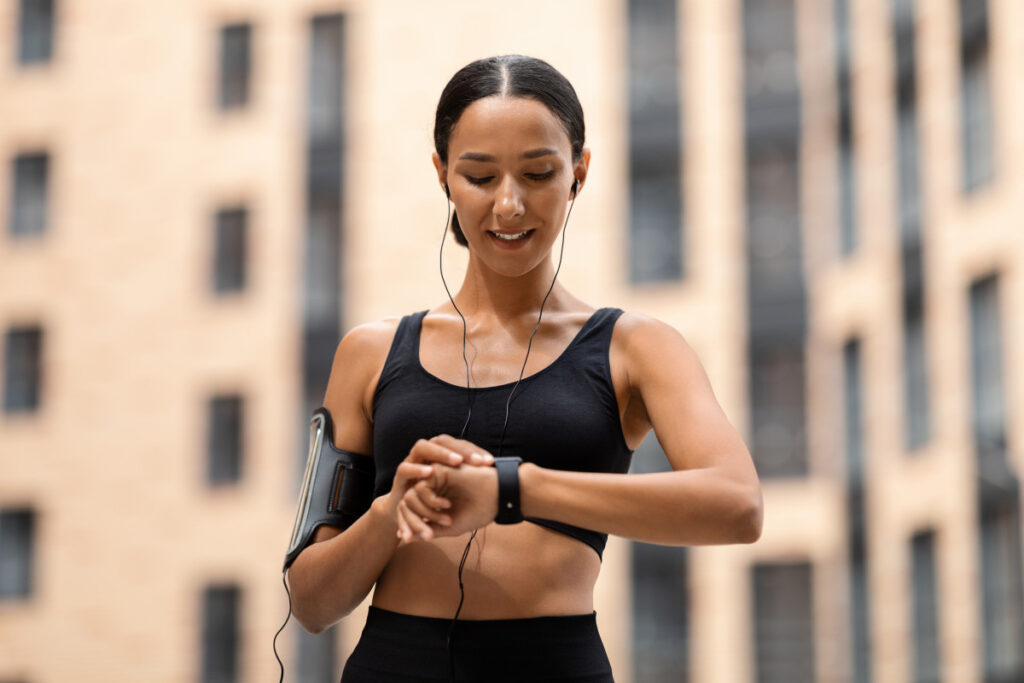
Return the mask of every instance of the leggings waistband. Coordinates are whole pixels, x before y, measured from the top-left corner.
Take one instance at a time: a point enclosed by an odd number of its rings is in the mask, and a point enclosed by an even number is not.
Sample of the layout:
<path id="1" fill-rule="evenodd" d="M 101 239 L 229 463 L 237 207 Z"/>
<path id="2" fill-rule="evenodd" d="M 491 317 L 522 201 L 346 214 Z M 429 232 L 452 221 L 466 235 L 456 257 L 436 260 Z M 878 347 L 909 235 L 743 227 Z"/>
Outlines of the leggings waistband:
<path id="1" fill-rule="evenodd" d="M 477 681 L 612 681 L 610 665 L 598 632 L 595 613 L 577 615 L 491 620 L 458 620 L 452 629 L 452 648 L 454 655 L 456 681 Z M 407 615 L 371 606 L 361 638 L 346 667 L 343 683 L 355 683 L 362 680 L 395 681 L 449 681 L 447 637 L 453 622 L 449 619 Z"/>

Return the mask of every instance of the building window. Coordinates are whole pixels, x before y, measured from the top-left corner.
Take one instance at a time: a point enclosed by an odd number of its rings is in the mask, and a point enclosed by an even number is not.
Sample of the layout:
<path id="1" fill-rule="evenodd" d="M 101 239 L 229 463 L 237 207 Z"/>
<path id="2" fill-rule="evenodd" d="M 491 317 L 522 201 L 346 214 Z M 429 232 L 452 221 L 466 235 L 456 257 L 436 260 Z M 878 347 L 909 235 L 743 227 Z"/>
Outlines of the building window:
<path id="1" fill-rule="evenodd" d="M 54 0 L 20 0 L 19 6 L 18 61 L 23 65 L 46 63 L 52 59 L 53 52 L 54 20 Z"/>
<path id="2" fill-rule="evenodd" d="M 988 183 L 994 175 L 993 142 L 989 56 L 988 0 L 959 0 L 960 19 L 961 108 L 962 122 L 963 168 L 963 188 L 968 192 Z"/>
<path id="3" fill-rule="evenodd" d="M 979 592 L 982 597 L 982 619 L 984 635 L 984 677 L 986 681 L 1024 681 L 1024 585 L 1022 587 L 1020 482 L 1008 458 L 1006 432 L 1006 409 L 998 277 L 988 276 L 973 283 L 970 292 L 972 390 L 972 417 L 976 458 L 979 531 Z"/>
<path id="4" fill-rule="evenodd" d="M 861 348 L 859 340 L 853 339 L 844 345 L 843 352 L 845 450 L 848 524 L 847 538 L 850 584 L 849 592 L 852 665 L 851 676 L 852 683 L 867 683 L 870 679 L 869 595 L 866 538 L 866 517 L 864 505 L 865 480 L 864 475 Z"/>
<path id="5" fill-rule="evenodd" d="M 812 566 L 806 562 L 788 564 L 764 564 L 753 567 L 754 629 L 756 679 L 757 683 L 786 683 L 815 680 L 814 618 L 812 602 Z"/>
<path id="6" fill-rule="evenodd" d="M 848 0 L 834 0 L 833 10 L 835 30 L 838 127 L 837 149 L 838 153 L 838 190 L 839 236 L 840 253 L 845 256 L 852 253 L 857 242 L 855 200 L 856 183 L 855 178 L 851 73 L 852 69 L 851 56 L 851 43 Z"/>
<path id="7" fill-rule="evenodd" d="M 939 631 L 939 600 L 935 551 L 935 534 L 931 530 L 914 535 L 911 548 L 912 572 L 910 593 L 912 600 L 913 650 L 913 683 L 941 683 L 941 661 Z"/>
<path id="8" fill-rule="evenodd" d="M 239 395 L 213 397 L 209 405 L 208 483 L 215 485 L 233 483 L 240 481 L 242 466 L 244 438 L 243 401 Z"/>
<path id="9" fill-rule="evenodd" d="M 246 23 L 223 26 L 220 30 L 220 62 L 219 105 L 222 110 L 241 108 L 248 104 L 250 93 L 251 67 L 251 25 Z"/>
<path id="10" fill-rule="evenodd" d="M 338 14 L 315 15 L 310 23 L 305 153 L 306 159 L 305 196 L 306 200 L 303 299 L 303 349 L 302 354 L 304 407 L 297 422 L 295 471 L 297 479 L 301 477 L 306 458 L 305 441 L 311 412 L 322 402 L 345 315 L 343 289 L 344 261 L 342 257 L 344 191 L 345 121 L 347 87 L 346 74 L 346 32 L 345 16 Z"/>
<path id="11" fill-rule="evenodd" d="M 34 511 L 29 509 L 12 509 L 0 509 L 0 600 L 13 600 L 28 598 L 33 590 L 34 554 L 36 524 Z"/>
<path id="12" fill-rule="evenodd" d="M 40 235 L 45 231 L 47 222 L 49 191 L 49 155 L 45 153 L 29 153 L 17 155 L 13 162 L 13 181 L 11 202 L 12 210 L 10 215 L 9 232 L 14 236 Z"/>
<path id="13" fill-rule="evenodd" d="M 241 591 L 237 585 L 215 585 L 206 587 L 202 599 L 202 683 L 235 683 L 240 680 L 240 601 Z"/>
<path id="14" fill-rule="evenodd" d="M 931 433 L 924 296 L 924 238 L 920 191 L 919 150 L 916 92 L 915 21 L 914 0 L 890 0 L 890 8 L 896 65 L 895 79 L 897 94 L 897 152 L 900 240 L 902 265 L 902 300 L 904 371 L 905 444 L 908 449 L 915 449 L 926 443 Z"/>
<path id="15" fill-rule="evenodd" d="M 42 330 L 37 327 L 11 328 L 6 334 L 5 347 L 4 408 L 6 413 L 32 412 L 37 410 L 40 404 L 42 367 Z"/>
<path id="16" fill-rule="evenodd" d="M 752 448 L 759 472 L 766 477 L 801 476 L 807 473 L 805 414 L 805 372 L 806 300 L 803 273 L 799 179 L 800 93 L 796 70 L 795 18 L 793 0 L 745 0 L 743 7 L 744 54 L 747 304 L 749 341 Z"/>
<path id="17" fill-rule="evenodd" d="M 684 548 L 632 542 L 633 633 L 634 653 L 634 682 L 639 683 L 659 683 L 666 681 L 685 683 L 689 681 L 690 617 L 688 550 Z M 652 434 L 643 442 L 633 458 L 633 473 L 663 472 L 670 469 L 667 458 Z"/>
<path id="18" fill-rule="evenodd" d="M 338 655 L 337 648 L 339 629 L 337 623 L 316 636 L 302 629 L 296 629 L 297 653 L 295 658 L 296 676 L 295 680 L 305 683 L 330 683 L 337 680 L 338 664 Z"/>
<path id="19" fill-rule="evenodd" d="M 681 96 L 679 85 L 680 73 L 676 0 L 628 0 L 629 81 L 630 225 L 630 278 L 633 283 L 644 283 L 677 280 L 683 276 L 684 255 L 681 165 Z"/>
<path id="20" fill-rule="evenodd" d="M 248 221 L 248 210 L 242 206 L 218 210 L 216 217 L 214 277 L 214 288 L 217 293 L 233 292 L 244 289 L 246 284 L 246 264 Z"/>

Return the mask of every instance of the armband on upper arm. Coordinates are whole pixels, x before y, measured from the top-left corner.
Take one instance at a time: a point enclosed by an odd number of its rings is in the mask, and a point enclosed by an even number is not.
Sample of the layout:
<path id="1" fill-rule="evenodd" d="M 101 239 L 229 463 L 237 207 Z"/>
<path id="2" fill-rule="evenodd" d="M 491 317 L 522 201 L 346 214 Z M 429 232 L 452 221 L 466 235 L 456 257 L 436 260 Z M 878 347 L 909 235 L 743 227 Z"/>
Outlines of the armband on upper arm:
<path id="1" fill-rule="evenodd" d="M 311 543 L 316 529 L 325 524 L 345 529 L 368 510 L 373 500 L 375 465 L 372 457 L 334 448 L 333 442 L 333 425 L 329 411 L 323 406 L 313 412 L 310 428 L 309 451 L 299 497 L 297 513 L 284 563 L 285 571 L 292 564 L 301 551 Z"/>

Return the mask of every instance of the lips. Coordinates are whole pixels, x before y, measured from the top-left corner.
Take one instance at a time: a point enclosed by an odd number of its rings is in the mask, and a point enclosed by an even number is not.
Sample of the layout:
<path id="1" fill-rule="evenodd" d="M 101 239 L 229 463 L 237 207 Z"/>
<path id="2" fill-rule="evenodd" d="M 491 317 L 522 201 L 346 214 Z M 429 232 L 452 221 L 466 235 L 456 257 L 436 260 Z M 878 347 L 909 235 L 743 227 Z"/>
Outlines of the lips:
<path id="1" fill-rule="evenodd" d="M 528 229 L 520 231 L 487 231 L 492 244 L 501 249 L 517 249 L 528 243 L 536 229 Z"/>
<path id="2" fill-rule="evenodd" d="M 487 231 L 493 236 L 503 241 L 515 241 L 520 240 L 528 236 L 534 230 L 524 230 L 519 232 L 503 232 Z"/>

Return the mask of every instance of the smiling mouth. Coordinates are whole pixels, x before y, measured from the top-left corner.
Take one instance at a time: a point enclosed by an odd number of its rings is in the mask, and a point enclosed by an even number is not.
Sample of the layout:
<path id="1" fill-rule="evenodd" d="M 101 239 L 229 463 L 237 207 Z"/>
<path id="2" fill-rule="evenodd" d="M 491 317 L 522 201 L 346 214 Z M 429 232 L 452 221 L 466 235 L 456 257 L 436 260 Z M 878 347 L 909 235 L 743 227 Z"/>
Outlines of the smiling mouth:
<path id="1" fill-rule="evenodd" d="M 504 241 L 515 241 L 523 239 L 533 232 L 533 229 L 515 233 L 500 233 L 492 231 L 487 231 L 492 235 L 497 238 Z"/>

